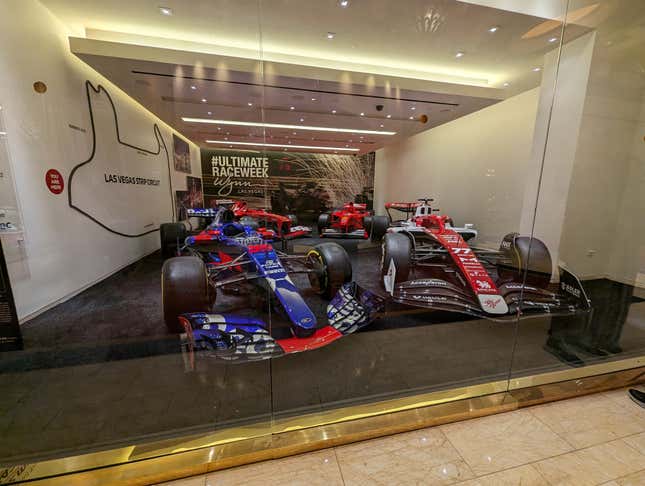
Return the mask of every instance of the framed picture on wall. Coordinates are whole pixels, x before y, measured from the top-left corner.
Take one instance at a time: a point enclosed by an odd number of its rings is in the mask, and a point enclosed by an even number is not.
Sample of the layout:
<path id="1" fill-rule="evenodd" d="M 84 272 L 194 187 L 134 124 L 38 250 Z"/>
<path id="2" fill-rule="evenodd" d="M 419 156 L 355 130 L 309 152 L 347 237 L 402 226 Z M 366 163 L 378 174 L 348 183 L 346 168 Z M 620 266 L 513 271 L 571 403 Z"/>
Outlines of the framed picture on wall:
<path id="1" fill-rule="evenodd" d="M 187 176 L 186 179 L 187 183 L 186 184 L 190 205 L 189 208 L 198 208 L 203 207 L 203 195 L 202 182 L 201 178 L 197 177 Z"/>
<path id="2" fill-rule="evenodd" d="M 174 158 L 174 167 L 176 171 L 184 172 L 190 174 L 191 170 L 190 149 L 188 143 L 184 140 L 173 134 Z"/>

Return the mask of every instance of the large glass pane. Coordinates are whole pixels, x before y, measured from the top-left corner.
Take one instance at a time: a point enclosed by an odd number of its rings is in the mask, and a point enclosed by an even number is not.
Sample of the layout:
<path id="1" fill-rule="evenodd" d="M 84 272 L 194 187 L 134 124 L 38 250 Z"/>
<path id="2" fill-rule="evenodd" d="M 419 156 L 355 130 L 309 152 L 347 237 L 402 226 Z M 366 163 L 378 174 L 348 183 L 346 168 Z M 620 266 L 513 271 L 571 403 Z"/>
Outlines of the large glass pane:
<path id="1" fill-rule="evenodd" d="M 537 123 L 549 128 L 543 163 L 535 156 L 533 166 L 540 179 L 533 179 L 532 198 L 537 194 L 535 219 L 530 221 L 535 239 L 530 265 L 539 264 L 544 255 L 539 239 L 549 248 L 553 267 L 566 268 L 570 273 L 554 272 L 552 281 L 576 300 L 589 302 L 588 309 L 575 316 L 555 316 L 550 318 L 521 320 L 512 371 L 515 378 L 546 371 L 580 368 L 579 376 L 638 366 L 645 347 L 643 272 L 645 263 L 643 213 L 645 202 L 643 198 L 645 78 L 643 68 L 645 6 L 641 2 L 572 0 L 569 5 L 564 32 L 566 41 L 558 55 L 545 58 L 544 75 L 556 89 L 552 107 L 545 104 Z M 583 367 L 594 364 L 601 365 L 590 369 Z"/>

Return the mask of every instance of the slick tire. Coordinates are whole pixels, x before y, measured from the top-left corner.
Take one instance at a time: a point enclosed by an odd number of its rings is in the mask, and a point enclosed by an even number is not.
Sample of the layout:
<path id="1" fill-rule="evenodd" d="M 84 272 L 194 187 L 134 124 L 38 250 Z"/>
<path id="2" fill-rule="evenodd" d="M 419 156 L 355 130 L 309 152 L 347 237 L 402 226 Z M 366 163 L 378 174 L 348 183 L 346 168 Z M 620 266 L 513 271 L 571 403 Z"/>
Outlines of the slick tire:
<path id="1" fill-rule="evenodd" d="M 373 222 L 373 216 L 365 216 L 362 221 L 363 227 L 367 234 L 371 234 L 372 230 Z"/>
<path id="2" fill-rule="evenodd" d="M 373 241 L 380 241 L 386 233 L 388 228 L 390 224 L 389 218 L 386 216 L 380 215 L 372 216 L 370 236 Z"/>
<path id="3" fill-rule="evenodd" d="M 328 299 L 332 298 L 344 283 L 350 282 L 352 278 L 352 267 L 348 254 L 342 246 L 334 242 L 326 242 L 317 245 L 307 253 L 307 264 L 315 271 L 308 274 L 311 286 L 317 293 Z"/>
<path id="4" fill-rule="evenodd" d="M 172 257 L 165 261 L 162 270 L 162 304 L 164 321 L 169 332 L 174 333 L 180 333 L 184 330 L 178 318 L 181 314 L 197 312 L 209 312 L 215 299 L 213 298 L 214 292 L 209 292 L 206 268 L 202 260 L 195 256 Z"/>
<path id="5" fill-rule="evenodd" d="M 395 269 L 395 283 L 403 282 L 408 280 L 409 275 L 412 264 L 411 262 L 412 244 L 410 240 L 406 235 L 399 233 L 387 233 L 383 239 L 382 248 L 381 271 L 381 277 L 387 275 L 390 267 L 390 262 L 393 262 Z"/>
<path id="6" fill-rule="evenodd" d="M 516 233 L 510 233 L 504 237 L 500 246 L 500 249 L 506 260 L 498 265 L 498 273 L 502 279 L 522 282 L 524 278 L 524 273 L 526 270 L 526 283 L 537 287 L 544 288 L 548 286 L 552 277 L 552 261 L 549 250 L 543 242 L 539 239 L 526 236 L 520 236 Z"/>
<path id="7" fill-rule="evenodd" d="M 186 229 L 183 223 L 165 223 L 160 225 L 160 245 L 162 257 L 165 259 L 170 257 L 177 256 L 178 245 L 182 245 L 186 237 Z"/>
<path id="8" fill-rule="evenodd" d="M 329 213 L 323 213 L 319 215 L 317 223 L 317 227 L 319 236 L 322 236 L 323 230 L 329 227 L 331 218 L 331 214 Z"/>

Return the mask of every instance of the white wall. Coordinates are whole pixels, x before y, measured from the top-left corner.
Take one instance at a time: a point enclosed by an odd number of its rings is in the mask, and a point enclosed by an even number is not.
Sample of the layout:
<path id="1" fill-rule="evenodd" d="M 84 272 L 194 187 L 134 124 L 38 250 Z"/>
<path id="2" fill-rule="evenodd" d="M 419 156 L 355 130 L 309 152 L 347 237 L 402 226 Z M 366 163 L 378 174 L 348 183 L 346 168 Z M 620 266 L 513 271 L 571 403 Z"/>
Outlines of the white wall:
<path id="1" fill-rule="evenodd" d="M 97 281 L 158 248 L 158 232 L 136 238 L 125 238 L 109 232 L 69 207 L 66 192 L 57 196 L 48 191 L 44 183 L 46 169 L 55 168 L 62 173 L 66 182 L 72 167 L 88 158 L 92 146 L 90 122 L 85 91 L 85 81 L 103 85 L 113 98 L 119 117 L 122 138 L 133 145 L 154 149 L 153 125 L 157 123 L 168 148 L 172 164 L 172 130 L 69 52 L 66 28 L 48 10 L 35 0 L 4 0 L 3 9 L 11 14 L 0 17 L 0 97 L 7 134 L 7 144 L 11 159 L 25 233 L 24 246 L 18 251 L 22 258 L 12 262 L 9 268 L 20 318 L 25 318 Z M 125 219 L 139 220 L 144 217 L 159 222 L 172 218 L 167 172 L 156 170 L 164 185 L 158 189 L 168 195 L 158 209 L 144 208 L 135 195 L 143 192 L 116 191 L 112 203 L 125 202 L 131 209 Z M 107 136 L 101 139 L 108 147 L 95 157 L 102 168 L 129 169 L 130 155 L 109 145 L 115 140 Z M 191 149 L 193 174 L 199 176 L 199 149 L 193 145 Z M 31 85 L 38 80 L 45 82 L 49 88 L 45 94 L 36 94 Z M 176 185 L 173 190 L 186 188 L 184 174 L 172 174 Z M 70 124 L 85 129 L 85 133 L 69 128 Z M 127 226 L 131 221 L 121 221 Z"/>
<path id="2" fill-rule="evenodd" d="M 539 94 L 539 87 L 501 102 L 379 150 L 376 155 L 375 207 L 380 210 L 386 201 L 409 201 L 424 196 L 434 196 L 437 206 L 452 217 L 456 224 L 474 223 L 479 231 L 478 244 L 497 247 L 505 234 L 519 229 L 527 166 L 530 158 Z"/>

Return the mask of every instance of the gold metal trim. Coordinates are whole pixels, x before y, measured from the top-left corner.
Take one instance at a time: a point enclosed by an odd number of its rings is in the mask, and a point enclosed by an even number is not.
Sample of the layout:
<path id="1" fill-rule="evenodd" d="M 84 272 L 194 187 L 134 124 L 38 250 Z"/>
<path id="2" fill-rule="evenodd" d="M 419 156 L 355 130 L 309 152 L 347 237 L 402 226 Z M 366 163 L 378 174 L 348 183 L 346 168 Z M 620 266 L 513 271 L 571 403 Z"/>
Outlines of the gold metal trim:
<path id="1" fill-rule="evenodd" d="M 574 369 L 562 370 L 510 380 L 508 390 L 506 381 L 501 381 L 341 408 L 304 416 L 289 418 L 242 427 L 99 452 L 33 463 L 0 470 L 0 485 L 24 480 L 39 483 L 72 485 L 77 484 L 147 484 L 319 449 L 371 438 L 515 409 L 536 404 L 645 382 L 645 358 L 633 358 Z"/>

